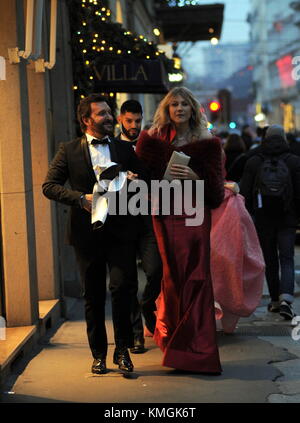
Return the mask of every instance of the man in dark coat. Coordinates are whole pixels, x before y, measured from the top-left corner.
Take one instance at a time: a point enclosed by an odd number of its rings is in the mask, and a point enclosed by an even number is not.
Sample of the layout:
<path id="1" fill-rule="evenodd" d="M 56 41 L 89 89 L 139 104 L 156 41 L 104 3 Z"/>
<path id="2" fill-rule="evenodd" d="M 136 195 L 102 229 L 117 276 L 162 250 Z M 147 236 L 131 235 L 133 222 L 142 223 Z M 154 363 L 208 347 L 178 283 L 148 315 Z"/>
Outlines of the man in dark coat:
<path id="1" fill-rule="evenodd" d="M 109 287 L 111 292 L 113 325 L 116 345 L 113 360 L 122 371 L 133 371 L 133 365 L 127 350 L 134 345 L 130 316 L 132 283 L 135 267 L 136 217 L 129 215 L 108 215 L 104 225 L 96 231 L 91 223 L 91 212 L 94 186 L 97 181 L 99 166 L 104 168 L 112 162 L 120 164 L 123 171 L 127 171 L 127 179 L 135 179 L 141 172 L 140 162 L 131 147 L 113 138 L 113 117 L 106 98 L 97 94 L 92 94 L 80 101 L 77 112 L 77 116 L 83 133 L 82 137 L 60 145 L 59 149 L 50 166 L 43 188 L 44 195 L 48 198 L 72 206 L 67 233 L 68 241 L 74 247 L 83 283 L 88 340 L 93 357 L 92 372 L 101 374 L 106 372 L 107 338 L 105 323 L 106 269 L 108 265 L 110 280 Z M 70 188 L 64 186 L 69 180 Z"/>
<path id="2" fill-rule="evenodd" d="M 133 293 L 132 314 L 132 319 L 134 338 L 134 347 L 129 350 L 133 353 L 141 353 L 145 352 L 144 344 L 143 325 L 141 315 L 141 309 L 145 320 L 145 325 L 150 332 L 154 333 L 156 318 L 155 312 L 156 308 L 155 301 L 160 293 L 162 274 L 162 264 L 156 240 L 154 234 L 151 215 L 143 215 L 139 221 L 139 235 L 137 240 L 136 249 L 141 260 L 141 264 L 146 276 L 146 284 L 142 296 L 140 305 L 137 297 L 138 285 L 137 272 L 136 275 L 136 287 Z M 121 131 L 117 138 L 122 142 L 130 146 L 134 149 L 141 130 L 143 115 L 142 105 L 137 100 L 127 100 L 121 106 L 118 121 L 120 125 Z"/>
<path id="3" fill-rule="evenodd" d="M 271 302 L 268 306 L 268 310 L 272 312 L 279 312 L 286 320 L 291 320 L 294 314 L 292 309 L 292 305 L 294 292 L 294 249 L 296 232 L 296 228 L 300 215 L 300 158 L 290 153 L 285 134 L 283 128 L 278 125 L 271 125 L 267 130 L 265 139 L 262 142 L 259 153 L 254 156 L 247 161 L 241 181 L 240 186 L 240 192 L 245 198 L 245 203 L 249 213 L 253 216 L 264 256 L 266 267 L 266 278 L 271 298 Z M 267 202 L 261 201 L 254 195 L 256 180 L 259 171 L 265 158 L 282 159 L 288 168 L 291 179 L 292 190 L 291 199 L 288 206 L 283 211 L 276 207 L 267 206 Z M 279 264 L 280 266 L 280 277 L 279 274 Z"/>

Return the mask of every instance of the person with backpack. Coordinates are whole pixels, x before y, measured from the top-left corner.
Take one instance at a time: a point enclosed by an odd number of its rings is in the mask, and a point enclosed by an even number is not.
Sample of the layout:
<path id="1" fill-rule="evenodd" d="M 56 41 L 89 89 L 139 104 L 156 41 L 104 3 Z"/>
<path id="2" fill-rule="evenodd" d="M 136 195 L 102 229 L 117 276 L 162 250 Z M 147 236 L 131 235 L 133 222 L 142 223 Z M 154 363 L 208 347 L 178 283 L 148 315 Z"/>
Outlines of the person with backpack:
<path id="1" fill-rule="evenodd" d="M 278 125 L 271 125 L 267 130 L 265 138 L 258 153 L 247 161 L 240 185 L 240 192 L 245 198 L 246 207 L 254 220 L 263 253 L 266 266 L 266 278 L 271 299 L 268 305 L 268 311 L 278 313 L 287 320 L 291 320 L 294 315 L 292 307 L 294 292 L 294 253 L 296 229 L 300 216 L 300 158 L 290 152 L 284 129 Z"/>

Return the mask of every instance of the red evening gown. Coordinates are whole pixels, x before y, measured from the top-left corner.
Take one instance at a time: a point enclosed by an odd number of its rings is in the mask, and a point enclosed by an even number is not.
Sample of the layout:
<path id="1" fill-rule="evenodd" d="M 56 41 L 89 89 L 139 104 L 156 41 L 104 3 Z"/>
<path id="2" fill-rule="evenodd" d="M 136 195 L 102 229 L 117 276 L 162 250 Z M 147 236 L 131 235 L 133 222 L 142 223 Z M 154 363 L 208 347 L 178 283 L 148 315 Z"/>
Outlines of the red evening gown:
<path id="1" fill-rule="evenodd" d="M 222 202 L 224 194 L 221 152 L 221 146 L 217 137 L 194 142 L 177 149 L 182 151 L 191 157 L 189 165 L 204 181 L 205 210 L 203 223 L 199 226 L 185 226 L 186 215 L 164 215 L 153 216 L 154 228 L 163 264 L 163 276 L 154 340 L 164 353 L 162 364 L 168 367 L 194 372 L 218 374 L 222 371 L 217 347 L 214 302 L 212 285 L 210 273 L 210 229 L 211 221 L 210 208 L 218 207 Z M 169 143 L 172 138 L 172 131 L 168 131 L 165 137 L 150 136 L 144 131 L 141 135 L 136 148 L 137 154 L 144 162 L 151 174 L 151 179 L 161 179 L 174 147 Z"/>

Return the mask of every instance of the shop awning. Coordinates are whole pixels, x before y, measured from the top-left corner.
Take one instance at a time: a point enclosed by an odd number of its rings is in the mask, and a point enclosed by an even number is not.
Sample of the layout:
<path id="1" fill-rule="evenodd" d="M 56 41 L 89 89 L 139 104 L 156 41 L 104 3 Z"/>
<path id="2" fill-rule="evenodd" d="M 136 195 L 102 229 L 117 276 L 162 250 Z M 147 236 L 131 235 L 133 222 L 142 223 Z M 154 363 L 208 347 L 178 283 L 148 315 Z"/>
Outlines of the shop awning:
<path id="1" fill-rule="evenodd" d="M 100 59 L 93 67 L 95 84 L 94 89 L 99 92 L 115 92 L 138 93 L 166 93 L 169 89 L 168 76 L 161 60 L 140 60 L 132 58 L 130 59 L 121 59 L 117 61 L 103 63 Z"/>
<path id="2" fill-rule="evenodd" d="M 169 42 L 192 41 L 209 40 L 213 37 L 220 38 L 223 20 L 224 4 L 213 4 L 209 5 L 175 7 L 163 6 L 156 6 L 156 18 L 159 26 L 163 33 L 164 41 Z"/>

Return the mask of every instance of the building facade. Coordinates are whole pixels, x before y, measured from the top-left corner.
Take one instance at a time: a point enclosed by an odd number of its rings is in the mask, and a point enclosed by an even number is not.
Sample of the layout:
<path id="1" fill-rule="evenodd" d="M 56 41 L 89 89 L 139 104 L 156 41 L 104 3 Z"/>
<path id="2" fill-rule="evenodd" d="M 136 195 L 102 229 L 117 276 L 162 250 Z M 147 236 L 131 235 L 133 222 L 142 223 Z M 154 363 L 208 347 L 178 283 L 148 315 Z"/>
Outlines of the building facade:
<path id="1" fill-rule="evenodd" d="M 261 124 L 282 124 L 286 131 L 293 131 L 300 128 L 300 111 L 299 84 L 294 77 L 295 59 L 300 53 L 300 7 L 299 2 L 292 2 L 288 0 L 252 0 L 249 18 L 252 49 L 251 54 L 251 63 L 253 67 L 254 91 L 256 106 L 256 113 L 261 116 Z"/>

